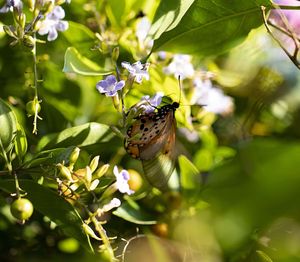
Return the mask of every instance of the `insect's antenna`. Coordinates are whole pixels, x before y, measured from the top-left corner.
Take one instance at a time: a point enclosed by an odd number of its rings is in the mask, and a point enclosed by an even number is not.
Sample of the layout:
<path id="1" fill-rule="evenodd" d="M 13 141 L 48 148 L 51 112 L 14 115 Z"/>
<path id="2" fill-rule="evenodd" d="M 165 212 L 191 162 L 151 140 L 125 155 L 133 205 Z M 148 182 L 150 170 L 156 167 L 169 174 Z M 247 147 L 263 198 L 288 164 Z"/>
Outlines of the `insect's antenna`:
<path id="1" fill-rule="evenodd" d="M 179 105 L 181 101 L 181 93 L 183 89 L 182 88 L 182 84 L 180 75 L 178 75 L 178 82 L 180 91 L 179 89 L 180 93 L 179 91 Z"/>

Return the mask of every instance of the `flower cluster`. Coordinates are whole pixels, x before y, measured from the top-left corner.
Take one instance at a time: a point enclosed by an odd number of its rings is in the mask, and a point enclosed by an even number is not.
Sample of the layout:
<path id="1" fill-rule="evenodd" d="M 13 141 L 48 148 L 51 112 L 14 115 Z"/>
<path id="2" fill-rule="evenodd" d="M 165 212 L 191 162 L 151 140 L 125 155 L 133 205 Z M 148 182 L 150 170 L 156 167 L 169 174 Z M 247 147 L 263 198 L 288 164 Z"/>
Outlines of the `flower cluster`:
<path id="1" fill-rule="evenodd" d="M 216 87 L 214 87 L 210 79 L 206 79 L 196 78 L 194 80 L 194 94 L 191 102 L 194 104 L 202 105 L 207 112 L 210 112 L 218 114 L 224 114 L 232 112 L 234 106 L 232 98 L 228 96 L 226 96 L 222 90 Z"/>
<path id="2" fill-rule="evenodd" d="M 48 35 L 47 38 L 48 41 L 52 41 L 56 39 L 58 35 L 58 31 L 63 31 L 67 30 L 69 26 L 68 22 L 62 20 L 65 16 L 65 12 L 63 8 L 59 5 L 65 2 L 70 4 L 70 1 L 60 1 L 60 3 L 55 3 L 57 2 L 53 0 L 43 1 L 45 0 L 35 1 L 30 1 L 29 7 L 29 11 L 34 13 L 32 21 L 26 21 L 27 13 L 26 15 L 27 10 L 23 9 L 23 2 L 20 0 L 7 0 L 4 6 L 0 8 L 0 13 L 6 13 L 13 10 L 15 25 L 4 26 L 7 34 L 17 40 L 12 43 L 13 45 L 18 42 L 24 43 L 24 45 L 32 48 L 32 46 L 36 39 L 32 39 L 33 34 L 37 32 L 38 34 L 43 35 Z"/>

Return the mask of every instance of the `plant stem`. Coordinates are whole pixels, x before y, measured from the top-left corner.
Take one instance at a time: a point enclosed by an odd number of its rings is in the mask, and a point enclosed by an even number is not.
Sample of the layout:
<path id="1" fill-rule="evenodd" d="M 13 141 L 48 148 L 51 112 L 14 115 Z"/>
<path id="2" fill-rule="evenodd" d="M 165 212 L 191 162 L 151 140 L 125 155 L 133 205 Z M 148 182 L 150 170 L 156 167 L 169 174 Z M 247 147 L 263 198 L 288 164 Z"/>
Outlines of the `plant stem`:
<path id="1" fill-rule="evenodd" d="M 104 229 L 101 224 L 96 218 L 94 214 L 90 217 L 90 218 L 94 225 L 96 230 L 99 234 L 107 251 L 109 252 L 110 261 L 115 261 L 116 259 L 114 255 L 114 252 L 110 244 L 110 242 L 108 238 Z"/>
<path id="2" fill-rule="evenodd" d="M 34 46 L 32 51 L 33 57 L 33 61 L 34 85 L 34 91 L 35 93 L 34 100 L 38 101 L 38 80 L 37 67 L 36 50 L 36 41 L 34 41 Z M 37 134 L 37 119 L 39 118 L 38 115 L 38 104 L 34 103 L 36 104 L 35 108 L 33 124 L 33 129 L 32 133 Z M 36 35 L 34 35 L 34 39 L 36 39 Z"/>

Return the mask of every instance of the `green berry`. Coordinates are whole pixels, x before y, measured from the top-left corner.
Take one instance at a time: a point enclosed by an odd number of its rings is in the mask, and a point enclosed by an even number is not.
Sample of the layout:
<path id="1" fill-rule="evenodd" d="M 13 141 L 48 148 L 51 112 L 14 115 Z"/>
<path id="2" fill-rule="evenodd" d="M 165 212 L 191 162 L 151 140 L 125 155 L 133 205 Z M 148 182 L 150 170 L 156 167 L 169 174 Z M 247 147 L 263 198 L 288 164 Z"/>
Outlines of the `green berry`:
<path id="1" fill-rule="evenodd" d="M 11 212 L 11 213 L 15 218 L 24 221 L 22 220 L 26 220 L 30 218 L 33 212 L 33 206 L 30 200 L 23 198 L 19 198 L 12 203 L 10 208 Z"/>

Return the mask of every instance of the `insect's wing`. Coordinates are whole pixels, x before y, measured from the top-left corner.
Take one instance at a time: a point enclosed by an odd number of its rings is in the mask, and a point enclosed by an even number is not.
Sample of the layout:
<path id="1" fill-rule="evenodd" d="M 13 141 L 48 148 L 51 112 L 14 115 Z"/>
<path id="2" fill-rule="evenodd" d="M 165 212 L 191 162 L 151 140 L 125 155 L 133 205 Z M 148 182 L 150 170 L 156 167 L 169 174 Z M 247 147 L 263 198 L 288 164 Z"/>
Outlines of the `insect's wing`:
<path id="1" fill-rule="evenodd" d="M 138 158 L 142 160 L 146 160 L 154 158 L 162 149 L 165 145 L 167 141 L 167 137 L 169 136 L 171 129 L 172 123 L 174 119 L 174 113 L 170 111 L 166 116 L 166 117 L 161 119 L 157 118 L 155 114 L 144 115 L 134 122 L 132 126 L 128 129 L 127 133 L 127 137 L 124 145 L 127 152 L 134 158 Z"/>
<path id="2" fill-rule="evenodd" d="M 168 136 L 165 137 L 166 141 L 164 146 L 160 154 L 156 155 L 154 158 L 146 160 L 142 160 L 142 163 L 145 177 L 151 185 L 163 191 L 167 191 L 168 187 L 168 181 L 175 168 L 176 153 L 175 150 L 175 139 L 176 123 L 175 119 L 174 119 L 168 133 Z"/>
<path id="3" fill-rule="evenodd" d="M 161 121 L 165 121 L 163 122 L 158 122 L 158 125 L 152 128 L 152 129 L 148 135 L 151 134 L 153 135 L 153 138 L 146 144 L 142 147 L 140 147 L 140 159 L 143 160 L 148 160 L 154 158 L 160 151 L 164 151 L 164 148 L 167 147 L 173 137 L 174 137 L 174 142 L 175 140 L 176 122 L 173 122 L 177 120 L 175 120 L 173 112 L 171 112 L 166 116 L 167 117 Z"/>

